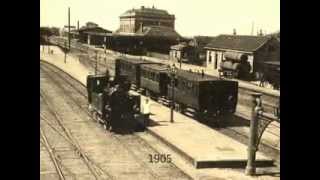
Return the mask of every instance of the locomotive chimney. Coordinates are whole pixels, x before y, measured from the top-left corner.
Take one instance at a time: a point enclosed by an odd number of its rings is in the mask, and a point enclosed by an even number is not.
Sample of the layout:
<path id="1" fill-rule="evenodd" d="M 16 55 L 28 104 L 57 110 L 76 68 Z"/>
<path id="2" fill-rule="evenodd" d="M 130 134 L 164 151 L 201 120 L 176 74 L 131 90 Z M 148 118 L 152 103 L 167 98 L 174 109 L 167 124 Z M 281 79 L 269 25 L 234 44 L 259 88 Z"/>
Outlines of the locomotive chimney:
<path id="1" fill-rule="evenodd" d="M 144 9 L 144 6 L 141 6 L 141 9 Z"/>
<path id="2" fill-rule="evenodd" d="M 79 30 L 79 19 L 77 22 L 77 30 Z"/>
<path id="3" fill-rule="evenodd" d="M 233 31 L 233 35 L 236 35 L 236 29 L 234 27 Z"/>

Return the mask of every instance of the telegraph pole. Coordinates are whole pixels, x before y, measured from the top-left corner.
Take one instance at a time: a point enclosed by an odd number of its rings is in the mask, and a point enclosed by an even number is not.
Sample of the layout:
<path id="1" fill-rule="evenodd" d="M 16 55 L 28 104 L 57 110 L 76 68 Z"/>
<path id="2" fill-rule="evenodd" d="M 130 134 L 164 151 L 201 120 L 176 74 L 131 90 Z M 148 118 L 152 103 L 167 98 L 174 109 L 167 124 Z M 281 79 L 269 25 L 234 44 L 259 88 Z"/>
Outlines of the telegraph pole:
<path id="1" fill-rule="evenodd" d="M 97 75 L 98 67 L 98 56 L 97 51 L 94 52 L 96 53 L 95 60 L 96 58 L 95 65 L 95 75 Z"/>
<path id="2" fill-rule="evenodd" d="M 70 32 L 70 7 L 68 7 L 68 40 L 69 46 L 68 44 L 69 51 L 71 46 L 70 43 L 71 45 Z"/>
<path id="3" fill-rule="evenodd" d="M 66 45 L 67 47 L 66 42 L 65 40 L 64 47 L 65 47 L 64 50 L 64 56 L 65 54 L 64 59 L 64 63 L 66 63 L 66 52 L 67 54 L 66 49 Z"/>
<path id="4" fill-rule="evenodd" d="M 175 99 L 175 89 L 174 91 L 175 83 L 175 76 L 176 70 L 174 64 L 173 67 L 171 69 L 171 86 L 172 90 L 171 95 L 172 95 L 171 100 L 171 109 L 170 118 L 170 122 L 173 123 L 174 121 L 174 115 Z"/>

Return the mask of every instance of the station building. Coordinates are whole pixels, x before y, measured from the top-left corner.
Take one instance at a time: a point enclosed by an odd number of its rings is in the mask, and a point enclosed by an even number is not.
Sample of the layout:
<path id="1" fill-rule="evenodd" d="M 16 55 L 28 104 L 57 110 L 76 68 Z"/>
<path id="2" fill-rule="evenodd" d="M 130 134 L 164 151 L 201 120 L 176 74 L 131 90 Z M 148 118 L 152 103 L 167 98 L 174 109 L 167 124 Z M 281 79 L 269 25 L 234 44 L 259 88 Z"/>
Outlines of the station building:
<path id="1" fill-rule="evenodd" d="M 225 53 L 231 54 L 230 53 L 235 55 L 233 56 L 238 56 L 242 54 L 247 55 L 251 68 L 250 72 L 253 73 L 257 72 L 261 66 L 261 62 L 270 61 L 280 61 L 280 41 L 273 37 L 260 35 L 256 36 L 240 35 L 219 35 L 206 45 L 207 57 L 206 63 L 207 67 L 212 68 L 217 74 L 220 66 L 225 60 Z"/>
<path id="2" fill-rule="evenodd" d="M 112 35 L 109 40 L 107 39 L 108 46 L 125 51 L 131 50 L 133 54 L 138 53 L 146 54 L 151 53 L 165 54 L 168 56 L 170 50 L 170 46 L 177 44 L 179 40 L 184 39 L 174 30 L 175 22 L 175 15 L 169 14 L 166 10 L 156 9 L 155 7 L 147 8 L 143 6 L 139 9 L 132 9 L 128 10 L 120 16 L 120 26 Z"/>
<path id="3" fill-rule="evenodd" d="M 170 53 L 170 60 L 177 61 L 182 60 L 182 62 L 184 62 L 192 64 L 201 65 L 205 64 L 206 60 L 206 51 L 204 48 L 209 42 L 213 40 L 214 37 L 208 36 L 194 36 L 186 41 L 173 46 L 171 46 Z"/>

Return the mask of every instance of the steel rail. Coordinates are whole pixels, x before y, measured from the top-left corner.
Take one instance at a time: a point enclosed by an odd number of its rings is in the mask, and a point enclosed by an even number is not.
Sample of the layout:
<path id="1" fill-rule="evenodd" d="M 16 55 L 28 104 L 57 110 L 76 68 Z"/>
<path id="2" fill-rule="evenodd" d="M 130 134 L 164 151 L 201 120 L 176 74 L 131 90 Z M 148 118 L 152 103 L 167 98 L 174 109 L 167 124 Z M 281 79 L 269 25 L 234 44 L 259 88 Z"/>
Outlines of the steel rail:
<path id="1" fill-rule="evenodd" d="M 55 156 L 52 148 L 47 139 L 47 138 L 44 133 L 41 126 L 40 127 L 40 133 L 42 139 L 43 139 L 45 146 L 45 147 L 49 153 L 51 161 L 52 160 L 54 164 L 54 166 L 59 176 L 59 179 L 61 180 L 65 180 L 65 178 L 62 172 L 62 169 L 58 163 L 57 160 L 56 156 Z"/>
<path id="2" fill-rule="evenodd" d="M 79 155 L 84 161 L 84 162 L 95 177 L 96 179 L 100 179 L 99 175 L 100 176 L 92 166 L 94 166 L 107 175 L 109 179 L 114 179 L 111 175 L 104 171 L 97 165 L 91 160 L 89 158 L 83 151 L 80 146 L 74 138 L 69 130 L 64 126 L 62 122 L 62 118 L 58 115 L 56 111 L 52 109 L 50 104 L 45 98 L 43 99 L 44 103 L 48 105 L 48 109 L 55 118 L 55 119 L 59 125 L 66 134 L 66 135 L 70 140 L 72 143 L 72 144 L 76 149 L 79 154 Z M 43 97 L 45 97 L 46 96 L 42 90 L 40 88 L 40 91 Z M 51 76 L 49 76 L 52 80 L 53 80 Z M 79 106 L 78 103 L 77 105 Z M 47 71 L 46 73 L 48 73 Z M 55 83 L 57 83 L 56 81 Z M 61 86 L 60 87 L 61 89 Z"/>
<path id="3" fill-rule="evenodd" d="M 139 164 L 143 167 L 145 167 L 150 171 L 149 173 L 155 178 L 161 178 L 148 166 L 147 166 L 145 162 L 141 161 L 141 159 L 137 157 L 133 151 L 127 146 L 123 144 L 119 138 L 111 134 L 110 135 L 111 137 L 117 141 L 118 141 L 121 146 L 132 154 L 132 155 L 137 161 L 138 162 L 142 162 Z M 76 100 L 70 96 L 70 97 L 80 109 L 83 109 L 88 116 L 92 119 L 93 119 L 90 113 L 87 108 L 84 108 L 76 102 Z M 66 80 L 66 78 L 63 78 L 61 77 L 62 75 L 58 73 L 53 71 L 56 74 L 62 79 Z M 63 86 L 60 86 L 59 83 L 58 84 L 56 80 L 55 82 L 57 85 L 65 91 L 66 91 Z M 72 86 L 70 87 L 76 88 L 69 82 L 68 80 L 68 84 Z M 82 93 L 79 94 L 83 95 L 81 96 L 88 97 Z M 81 83 L 79 84 L 83 86 L 83 84 Z M 78 79 L 77 81 L 79 82 Z M 132 135 L 135 136 L 137 135 Z M 74 79 L 73 77 L 72 79 Z M 78 91 L 77 89 L 76 91 Z"/>

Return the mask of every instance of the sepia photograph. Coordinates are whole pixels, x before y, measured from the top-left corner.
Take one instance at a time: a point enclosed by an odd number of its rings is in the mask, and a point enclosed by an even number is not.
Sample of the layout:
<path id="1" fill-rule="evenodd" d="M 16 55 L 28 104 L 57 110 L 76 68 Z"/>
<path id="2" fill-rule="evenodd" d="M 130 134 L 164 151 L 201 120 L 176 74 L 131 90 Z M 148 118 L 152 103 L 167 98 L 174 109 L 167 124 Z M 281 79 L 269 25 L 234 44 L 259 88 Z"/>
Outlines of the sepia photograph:
<path id="1" fill-rule="evenodd" d="M 186 180 L 280 180 L 280 0 L 204 0 L 198 1 L 166 0 L 40 0 L 40 180 Z"/>

